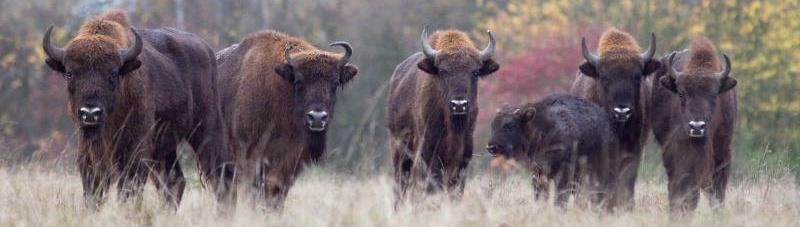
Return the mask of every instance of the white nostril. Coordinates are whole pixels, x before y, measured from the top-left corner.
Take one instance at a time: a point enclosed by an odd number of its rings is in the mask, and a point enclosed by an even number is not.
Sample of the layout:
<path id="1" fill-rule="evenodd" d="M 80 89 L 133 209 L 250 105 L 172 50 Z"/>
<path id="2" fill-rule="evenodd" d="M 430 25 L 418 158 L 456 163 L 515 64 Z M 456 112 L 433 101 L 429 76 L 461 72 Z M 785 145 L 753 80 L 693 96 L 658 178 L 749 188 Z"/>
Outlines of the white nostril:
<path id="1" fill-rule="evenodd" d="M 691 127 L 699 128 L 704 126 L 707 124 L 703 121 L 690 121 L 689 124 Z"/>
<path id="2" fill-rule="evenodd" d="M 325 111 L 309 111 L 308 114 L 309 117 L 314 120 L 325 120 L 325 119 L 328 115 L 329 114 Z"/>
<path id="3" fill-rule="evenodd" d="M 458 106 L 464 105 L 468 103 L 468 100 L 451 100 L 451 103 L 455 105 L 460 105 Z"/>
<path id="4" fill-rule="evenodd" d="M 627 107 L 621 107 L 623 108 L 617 107 L 616 106 L 613 110 L 618 113 L 628 113 L 631 109 Z"/>

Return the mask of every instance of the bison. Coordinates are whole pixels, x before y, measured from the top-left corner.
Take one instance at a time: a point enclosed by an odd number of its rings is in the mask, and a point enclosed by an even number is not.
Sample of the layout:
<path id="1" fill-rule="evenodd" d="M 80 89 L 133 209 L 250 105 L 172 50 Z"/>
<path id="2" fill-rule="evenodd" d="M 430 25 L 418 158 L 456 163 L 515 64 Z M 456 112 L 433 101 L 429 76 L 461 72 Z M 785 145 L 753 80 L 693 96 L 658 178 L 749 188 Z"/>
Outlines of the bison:
<path id="1" fill-rule="evenodd" d="M 119 198 L 123 200 L 140 194 L 147 179 L 151 175 L 163 199 L 170 204 L 179 204 L 186 184 L 177 155 L 177 145 L 185 139 L 195 149 L 203 175 L 207 183 L 214 187 L 221 199 L 229 192 L 228 188 L 233 176 L 233 168 L 225 168 L 230 159 L 225 140 L 217 90 L 214 82 L 216 75 L 214 53 L 206 42 L 195 35 L 169 28 L 155 29 L 132 29 L 126 16 L 122 11 L 114 10 L 101 16 L 89 19 L 82 24 L 76 37 L 64 48 L 53 46 L 50 40 L 53 27 L 48 28 L 43 40 L 43 49 L 47 56 L 46 65 L 64 76 L 68 92 L 67 114 L 80 129 L 78 164 L 85 198 L 101 203 L 111 183 L 117 182 Z"/>
<path id="2" fill-rule="evenodd" d="M 491 137 L 486 149 L 491 155 L 515 160 L 534 174 L 533 183 L 536 200 L 546 198 L 551 180 L 556 186 L 556 205 L 564 207 L 570 195 L 576 194 L 580 197 L 587 195 L 595 205 L 604 205 L 609 209 L 613 207 L 613 200 L 606 200 L 614 188 L 616 178 L 613 163 L 619 142 L 614 133 L 606 111 L 593 103 L 570 95 L 551 95 L 538 102 L 517 107 L 506 106 L 499 111 L 493 119 L 491 125 Z"/>
<path id="3" fill-rule="evenodd" d="M 414 54 L 398 65 L 391 78 L 387 113 L 387 122 L 391 143 L 391 152 L 398 202 L 404 197 L 407 190 L 411 186 L 423 188 L 430 193 L 446 189 L 457 198 L 463 191 L 465 170 L 473 153 L 473 140 L 472 135 L 478 110 L 476 101 L 478 80 L 491 74 L 499 69 L 499 64 L 492 59 L 495 47 L 494 34 L 489 30 L 489 45 L 484 49 L 478 51 L 465 33 L 453 30 L 435 32 L 428 40 L 426 25 L 421 34 L 422 52 Z"/>
<path id="4" fill-rule="evenodd" d="M 645 82 L 646 77 L 661 68 L 660 61 L 653 59 L 656 49 L 656 40 L 655 35 L 651 34 L 650 45 L 644 53 L 639 53 L 639 47 L 635 39 L 628 34 L 612 28 L 604 33 L 600 39 L 598 48 L 599 56 L 590 53 L 586 45 L 586 38 L 582 39 L 582 52 L 585 62 L 579 66 L 579 71 L 571 90 L 571 94 L 587 99 L 603 108 L 608 114 L 613 123 L 614 131 L 620 142 L 620 154 L 616 165 L 620 173 L 619 190 L 615 193 L 627 210 L 633 207 L 634 188 L 643 148 L 648 136 L 649 123 L 646 119 L 645 109 L 648 92 Z"/>
<path id="5" fill-rule="evenodd" d="M 237 182 L 244 181 L 252 185 L 254 195 L 261 197 L 268 207 L 280 208 L 287 193 L 305 164 L 318 161 L 325 151 L 327 129 L 333 116 L 336 99 L 336 92 L 355 77 L 359 71 L 356 66 L 348 62 L 354 51 L 347 42 L 336 42 L 329 45 L 343 47 L 345 51 L 343 55 L 320 50 L 303 40 L 273 31 L 263 31 L 248 36 L 239 43 L 218 53 L 220 79 L 218 83 L 223 94 L 223 114 L 228 130 L 229 139 L 236 156 Z"/>
<path id="6" fill-rule="evenodd" d="M 716 55 L 713 46 L 707 38 L 699 38 L 692 43 L 689 49 L 663 57 L 661 61 L 666 69 L 659 70 L 652 82 L 652 98 L 650 110 L 654 134 L 657 141 L 663 150 L 663 163 L 667 171 L 669 204 L 672 211 L 677 212 L 690 211 L 696 208 L 700 190 L 706 193 L 713 208 L 719 207 L 725 198 L 726 187 L 731 168 L 732 145 L 737 111 L 737 97 L 734 88 L 738 81 L 731 76 L 731 63 L 727 55 L 722 55 L 724 59 L 724 68 Z"/>

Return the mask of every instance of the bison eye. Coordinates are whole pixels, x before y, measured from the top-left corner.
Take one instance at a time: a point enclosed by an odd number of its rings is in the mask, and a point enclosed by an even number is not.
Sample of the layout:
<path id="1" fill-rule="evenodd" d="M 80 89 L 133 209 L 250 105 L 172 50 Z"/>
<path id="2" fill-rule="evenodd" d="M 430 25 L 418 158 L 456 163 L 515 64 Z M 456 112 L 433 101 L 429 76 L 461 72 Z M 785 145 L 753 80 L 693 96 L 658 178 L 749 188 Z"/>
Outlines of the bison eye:
<path id="1" fill-rule="evenodd" d="M 71 72 L 67 72 L 63 74 L 63 76 L 64 78 L 69 80 L 73 78 L 73 74 Z"/>

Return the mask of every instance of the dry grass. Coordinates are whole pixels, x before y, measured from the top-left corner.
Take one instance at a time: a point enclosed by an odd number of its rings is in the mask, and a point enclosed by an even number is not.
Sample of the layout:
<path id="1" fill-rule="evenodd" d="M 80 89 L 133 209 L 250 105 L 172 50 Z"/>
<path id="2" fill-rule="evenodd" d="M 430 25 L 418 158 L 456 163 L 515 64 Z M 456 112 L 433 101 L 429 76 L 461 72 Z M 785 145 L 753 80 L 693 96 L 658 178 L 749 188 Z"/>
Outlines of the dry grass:
<path id="1" fill-rule="evenodd" d="M 704 200 L 693 218 L 682 220 L 672 220 L 667 212 L 665 182 L 642 182 L 638 187 L 636 210 L 630 213 L 607 215 L 574 208 L 562 211 L 550 205 L 531 202 L 532 192 L 526 180 L 520 177 L 512 177 L 493 188 L 486 175 L 472 178 L 468 183 L 464 198 L 461 202 L 453 202 L 434 196 L 420 204 L 406 205 L 397 210 L 393 210 L 391 180 L 386 174 L 375 177 L 357 177 L 336 175 L 318 168 L 309 170 L 291 191 L 284 210 L 279 213 L 254 210 L 241 204 L 233 214 L 218 216 L 214 200 L 194 183 L 187 189 L 183 203 L 176 212 L 161 208 L 152 187 L 149 186 L 141 204 L 137 205 L 133 203 L 119 204 L 112 198 L 98 210 L 84 209 L 79 178 L 74 172 L 50 170 L 44 167 L 26 166 L 12 168 L 0 168 L 0 226 L 235 226 L 454 226 L 705 226 L 800 226 L 800 189 L 791 178 L 763 178 L 759 180 L 738 182 L 729 188 L 729 199 L 725 208 L 719 211 L 711 211 Z"/>

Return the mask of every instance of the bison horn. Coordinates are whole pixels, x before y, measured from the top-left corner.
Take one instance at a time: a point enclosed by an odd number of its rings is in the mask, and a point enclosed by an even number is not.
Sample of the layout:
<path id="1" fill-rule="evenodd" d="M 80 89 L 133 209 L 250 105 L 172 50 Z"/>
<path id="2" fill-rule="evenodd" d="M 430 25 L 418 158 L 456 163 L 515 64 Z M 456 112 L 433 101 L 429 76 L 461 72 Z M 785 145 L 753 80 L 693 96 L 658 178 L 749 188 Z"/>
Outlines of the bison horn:
<path id="1" fill-rule="evenodd" d="M 131 29 L 132 32 L 134 36 L 135 40 L 134 46 L 130 48 L 124 49 L 120 51 L 120 55 L 124 63 L 125 62 L 130 61 L 136 59 L 141 52 L 143 48 L 143 41 L 138 32 L 137 32 L 133 29 Z"/>
<path id="2" fill-rule="evenodd" d="M 352 56 L 353 50 L 351 46 L 348 42 L 340 41 L 329 44 L 329 46 L 340 46 L 344 48 L 345 50 L 345 54 L 339 61 L 338 67 L 341 68 L 345 66 L 348 62 L 351 56 Z"/>
<path id="3" fill-rule="evenodd" d="M 641 59 L 644 61 L 642 62 L 646 62 L 650 60 L 654 57 L 656 49 L 656 37 L 654 33 L 651 33 L 651 36 L 650 45 L 647 50 L 647 51 L 641 54 Z"/>
<path id="4" fill-rule="evenodd" d="M 425 25 L 421 34 L 421 42 L 423 50 L 423 52 L 426 57 L 426 58 L 430 58 L 435 60 L 438 55 L 438 50 L 433 49 L 430 44 L 428 40 L 427 30 L 429 25 Z"/>
<path id="5" fill-rule="evenodd" d="M 495 50 L 495 47 L 496 43 L 494 35 L 492 31 L 487 31 L 487 32 L 489 36 L 489 43 L 488 43 L 486 48 L 479 53 L 480 58 L 481 62 L 491 59 L 494 54 Z"/>
<path id="6" fill-rule="evenodd" d="M 725 78 L 728 77 L 731 71 L 731 62 L 728 56 L 726 56 L 728 55 L 723 53 L 723 57 L 725 61 L 725 67 L 722 72 L 719 73 L 719 74 L 721 78 Z"/>
<path id="7" fill-rule="evenodd" d="M 290 50 L 291 51 L 293 47 L 289 45 L 286 45 L 284 49 L 284 57 L 288 65 L 289 65 L 293 67 L 295 66 L 292 61 L 290 54 Z"/>
<path id="8" fill-rule="evenodd" d="M 591 53 L 587 47 L 586 42 L 586 38 L 584 37 L 583 36 L 581 41 L 582 49 L 582 54 L 585 60 L 593 66 L 597 67 L 599 61 L 597 56 Z"/>
<path id="9" fill-rule="evenodd" d="M 53 29 L 53 27 L 51 24 L 44 35 L 43 42 L 43 47 L 44 51 L 48 56 L 49 57 L 57 61 L 63 61 L 63 60 L 65 56 L 65 52 L 64 48 L 62 48 L 56 47 L 51 44 L 51 33 Z"/>
<path id="10" fill-rule="evenodd" d="M 677 53 L 675 52 L 673 52 L 670 56 L 668 62 L 668 67 L 670 74 L 669 76 L 671 76 L 674 78 L 676 78 L 678 76 L 678 72 L 675 70 L 674 65 L 674 59 Z"/>

